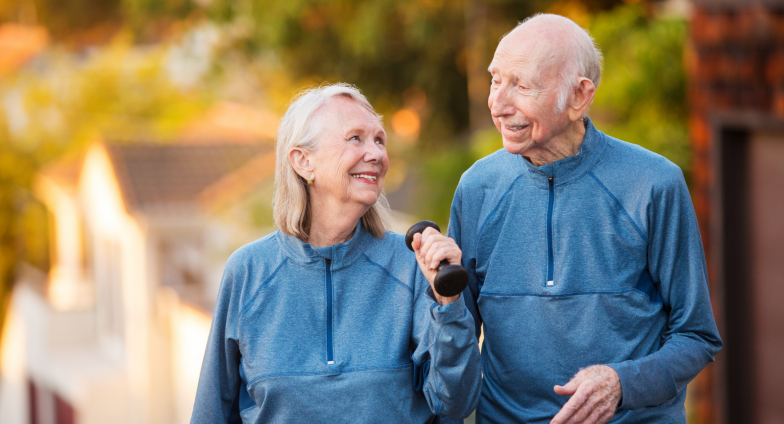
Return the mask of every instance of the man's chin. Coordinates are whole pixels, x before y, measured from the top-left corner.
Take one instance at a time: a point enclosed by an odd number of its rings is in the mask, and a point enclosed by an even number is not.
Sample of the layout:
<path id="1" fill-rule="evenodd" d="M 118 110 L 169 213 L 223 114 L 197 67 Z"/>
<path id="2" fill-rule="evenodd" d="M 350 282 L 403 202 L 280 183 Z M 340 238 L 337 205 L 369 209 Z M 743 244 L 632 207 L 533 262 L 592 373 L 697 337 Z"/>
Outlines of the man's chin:
<path id="1" fill-rule="evenodd" d="M 530 147 L 530 142 L 526 141 L 515 141 L 504 138 L 503 141 L 503 145 L 505 150 L 510 153 L 520 155 L 526 152 Z"/>

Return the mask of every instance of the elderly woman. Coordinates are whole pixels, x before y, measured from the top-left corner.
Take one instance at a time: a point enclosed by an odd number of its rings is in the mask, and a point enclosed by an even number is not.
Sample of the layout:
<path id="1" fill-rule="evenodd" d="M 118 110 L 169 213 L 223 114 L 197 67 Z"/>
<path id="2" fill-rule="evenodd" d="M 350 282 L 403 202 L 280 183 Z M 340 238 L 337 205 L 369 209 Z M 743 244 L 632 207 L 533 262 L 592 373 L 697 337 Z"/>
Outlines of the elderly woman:
<path id="1" fill-rule="evenodd" d="M 480 391 L 480 364 L 473 319 L 461 297 L 443 298 L 430 289 L 437 265 L 443 258 L 458 265 L 462 256 L 454 241 L 430 229 L 414 239 L 415 255 L 406 248 L 403 236 L 384 229 L 389 212 L 382 190 L 389 163 L 386 148 L 386 135 L 379 116 L 358 89 L 343 83 L 304 91 L 289 107 L 278 128 L 274 212 L 278 231 L 239 249 L 231 256 L 225 268 L 199 382 L 191 423 L 348 422 L 422 423 L 468 416 L 474 408 Z"/>

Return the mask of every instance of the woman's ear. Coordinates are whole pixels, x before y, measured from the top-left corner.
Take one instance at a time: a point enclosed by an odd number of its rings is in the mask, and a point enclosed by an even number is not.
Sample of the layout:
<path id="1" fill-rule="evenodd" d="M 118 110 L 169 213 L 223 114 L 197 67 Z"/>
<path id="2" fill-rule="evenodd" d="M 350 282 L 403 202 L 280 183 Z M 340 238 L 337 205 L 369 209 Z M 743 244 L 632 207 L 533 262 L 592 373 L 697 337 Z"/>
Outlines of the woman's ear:
<path id="1" fill-rule="evenodd" d="M 296 173 L 301 176 L 303 179 L 312 181 L 314 178 L 314 169 L 313 156 L 306 150 L 298 147 L 296 148 L 292 148 L 289 152 L 289 160 Z"/>

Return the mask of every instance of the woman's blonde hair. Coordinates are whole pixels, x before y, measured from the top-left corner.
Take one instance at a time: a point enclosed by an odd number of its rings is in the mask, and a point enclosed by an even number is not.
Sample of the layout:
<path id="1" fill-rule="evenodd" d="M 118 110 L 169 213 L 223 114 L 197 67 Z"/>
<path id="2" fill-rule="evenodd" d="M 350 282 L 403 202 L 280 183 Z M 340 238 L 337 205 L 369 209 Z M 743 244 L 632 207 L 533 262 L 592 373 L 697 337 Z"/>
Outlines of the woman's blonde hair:
<path id="1" fill-rule="evenodd" d="M 308 241 L 312 214 L 307 183 L 294 169 L 289 160 L 289 153 L 292 148 L 301 148 L 311 152 L 317 150 L 321 141 L 320 134 L 323 128 L 323 122 L 318 116 L 318 111 L 333 98 L 340 97 L 350 98 L 369 111 L 381 121 L 382 117 L 377 114 L 364 95 L 355 86 L 345 83 L 336 83 L 303 90 L 293 98 L 279 124 L 276 140 L 276 160 L 275 189 L 273 199 L 273 215 L 275 223 L 284 234 L 295 236 L 304 241 Z M 361 218 L 362 225 L 377 238 L 382 238 L 390 220 L 389 206 L 383 191 L 377 201 Z"/>

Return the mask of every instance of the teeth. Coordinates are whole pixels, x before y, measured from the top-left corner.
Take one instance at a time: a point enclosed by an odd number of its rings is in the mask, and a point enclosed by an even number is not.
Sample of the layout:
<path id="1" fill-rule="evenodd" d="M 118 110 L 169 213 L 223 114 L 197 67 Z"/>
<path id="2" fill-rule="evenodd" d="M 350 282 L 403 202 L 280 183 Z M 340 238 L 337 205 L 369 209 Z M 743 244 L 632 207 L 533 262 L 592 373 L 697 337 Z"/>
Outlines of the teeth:
<path id="1" fill-rule="evenodd" d="M 364 174 L 357 174 L 355 175 L 351 175 L 355 178 L 361 178 L 366 179 L 372 181 L 376 181 L 377 177 L 375 176 L 368 175 Z"/>
<path id="2" fill-rule="evenodd" d="M 516 131 L 517 130 L 519 130 L 527 126 L 528 125 L 520 125 L 516 126 L 506 126 L 508 129 Z"/>

